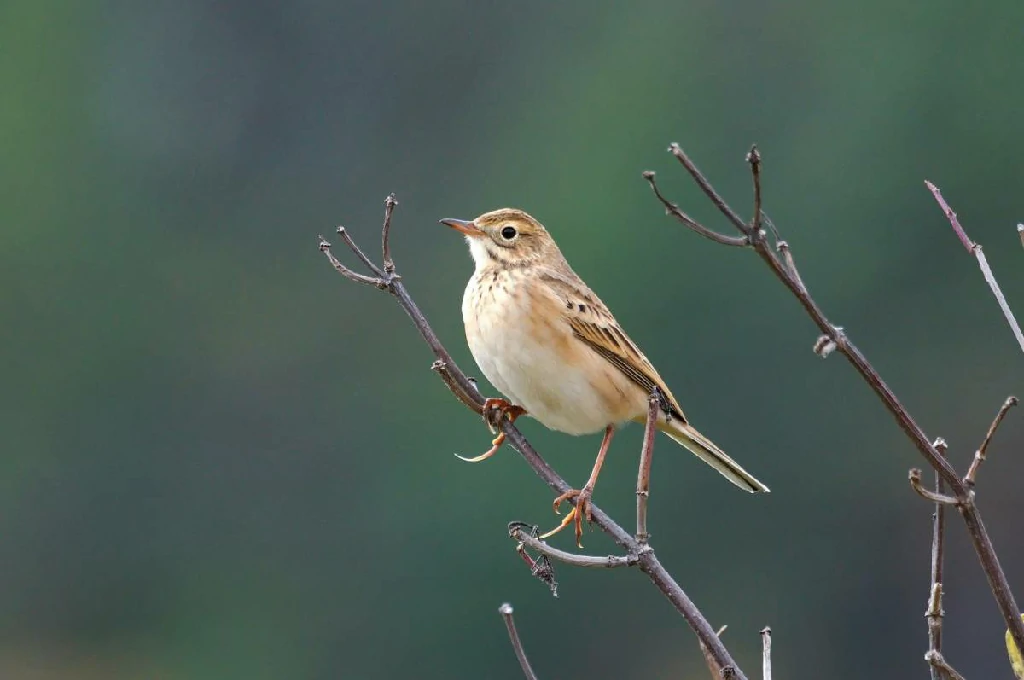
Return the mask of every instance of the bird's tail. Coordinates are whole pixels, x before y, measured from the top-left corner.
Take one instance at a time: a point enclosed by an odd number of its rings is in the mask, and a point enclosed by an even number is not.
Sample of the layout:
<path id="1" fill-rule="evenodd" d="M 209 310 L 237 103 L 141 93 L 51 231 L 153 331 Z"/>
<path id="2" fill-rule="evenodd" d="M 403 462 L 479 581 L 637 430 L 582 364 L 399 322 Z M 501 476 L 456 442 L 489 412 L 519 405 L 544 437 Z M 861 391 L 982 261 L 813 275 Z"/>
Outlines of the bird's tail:
<path id="1" fill-rule="evenodd" d="M 762 492 L 769 492 L 769 488 L 746 471 L 713 442 L 691 426 L 677 419 L 671 419 L 667 421 L 659 419 L 658 428 L 704 461 L 737 486 L 751 493 Z"/>

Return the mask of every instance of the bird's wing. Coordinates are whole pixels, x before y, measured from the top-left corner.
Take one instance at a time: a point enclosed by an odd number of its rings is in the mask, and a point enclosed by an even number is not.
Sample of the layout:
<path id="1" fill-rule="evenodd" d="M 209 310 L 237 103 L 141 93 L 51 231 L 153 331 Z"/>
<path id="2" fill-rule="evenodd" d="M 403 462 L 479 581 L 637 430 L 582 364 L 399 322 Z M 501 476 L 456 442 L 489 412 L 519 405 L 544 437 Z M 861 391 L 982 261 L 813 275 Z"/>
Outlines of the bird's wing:
<path id="1" fill-rule="evenodd" d="M 558 297 L 564 315 L 576 337 L 619 370 L 648 394 L 658 389 L 663 396 L 672 415 L 685 423 L 686 419 L 681 408 L 649 360 L 622 329 L 607 307 L 574 272 L 563 272 L 555 270 L 546 270 L 541 273 L 551 292 Z"/>

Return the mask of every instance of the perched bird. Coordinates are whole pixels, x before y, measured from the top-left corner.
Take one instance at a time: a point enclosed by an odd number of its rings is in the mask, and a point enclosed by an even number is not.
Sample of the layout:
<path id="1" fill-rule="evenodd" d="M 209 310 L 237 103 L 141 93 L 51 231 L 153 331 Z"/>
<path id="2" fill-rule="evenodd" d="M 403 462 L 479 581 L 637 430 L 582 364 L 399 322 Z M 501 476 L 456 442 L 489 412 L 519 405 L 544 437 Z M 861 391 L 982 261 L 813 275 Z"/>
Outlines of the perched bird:
<path id="1" fill-rule="evenodd" d="M 581 538 L 583 516 L 590 520 L 589 501 L 616 427 L 628 421 L 646 421 L 651 393 L 658 393 L 662 404 L 655 426 L 747 492 L 766 492 L 770 490 L 689 423 L 683 411 L 649 360 L 623 331 L 607 307 L 570 267 L 550 234 L 539 222 L 522 210 L 506 208 L 486 213 L 473 220 L 444 219 L 440 222 L 464 234 L 476 267 L 463 296 L 462 312 L 469 349 L 486 378 L 508 398 L 487 400 L 483 412 L 512 420 L 527 413 L 548 428 L 575 435 L 605 432 L 591 475 L 581 490 L 572 490 L 556 498 L 554 508 L 570 498 L 576 498 L 576 506 L 559 526 L 543 536 L 550 536 L 574 521 L 577 545 Z M 505 438 L 500 432 L 488 452 L 466 461 L 477 462 L 494 455 Z"/>

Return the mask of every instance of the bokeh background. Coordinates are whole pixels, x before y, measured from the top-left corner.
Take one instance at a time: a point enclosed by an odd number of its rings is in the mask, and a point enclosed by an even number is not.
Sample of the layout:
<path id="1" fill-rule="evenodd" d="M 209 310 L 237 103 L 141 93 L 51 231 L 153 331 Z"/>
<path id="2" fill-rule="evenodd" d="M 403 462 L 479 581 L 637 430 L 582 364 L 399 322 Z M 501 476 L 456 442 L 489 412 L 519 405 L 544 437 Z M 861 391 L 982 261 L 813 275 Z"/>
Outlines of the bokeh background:
<path id="1" fill-rule="evenodd" d="M 764 154 L 766 209 L 793 246 L 807 284 L 837 324 L 844 325 L 931 436 L 944 435 L 961 470 L 1006 394 L 1023 391 L 1020 353 L 986 286 L 921 182 L 938 183 L 992 263 L 1010 301 L 1024 314 L 1024 255 L 1013 227 L 1023 219 L 1021 2 L 529 2 L 42 2 L 9 0 L 0 5 L 0 338 L 0 677 L 19 679 L 519 678 L 497 607 L 511 600 L 533 664 L 543 678 L 700 678 L 707 674 L 690 630 L 639 572 L 559 570 L 560 598 L 530 577 L 504 533 L 509 520 L 551 525 L 550 493 L 511 449 L 480 466 L 454 459 L 486 448 L 490 436 L 429 371 L 431 356 L 400 309 L 382 293 L 341 280 L 316 250 L 316 236 L 342 223 L 376 255 L 383 198 L 398 193 L 392 247 L 405 282 L 454 356 L 473 375 L 458 309 L 472 267 L 462 241 L 435 221 L 514 204 L 548 224 L 569 259 L 661 369 L 695 423 L 774 489 L 770 496 L 748 497 L 671 444 L 656 449 L 650 523 L 662 559 L 714 624 L 730 624 L 725 639 L 749 675 L 757 675 L 760 627 L 773 626 L 778 678 L 923 678 L 930 508 L 909 490 L 905 474 L 923 461 L 842 357 L 814 357 L 815 327 L 753 255 L 704 242 L 666 218 L 640 174 L 655 169 L 666 192 L 708 225 L 726 226 L 664 150 L 679 141 L 744 215 L 751 209 L 745 151 L 756 141 Z M 946 655 L 970 677 L 1009 678 L 1000 618 L 956 516 L 949 529 Z M 1024 594 L 1022 413 L 1010 415 L 981 474 L 980 502 L 1010 580 Z M 595 500 L 629 526 L 641 428 L 633 426 L 617 438 Z M 522 429 L 564 476 L 582 484 L 600 438 L 554 434 L 527 420 Z M 596 531 L 584 537 L 589 553 L 614 548 Z"/>

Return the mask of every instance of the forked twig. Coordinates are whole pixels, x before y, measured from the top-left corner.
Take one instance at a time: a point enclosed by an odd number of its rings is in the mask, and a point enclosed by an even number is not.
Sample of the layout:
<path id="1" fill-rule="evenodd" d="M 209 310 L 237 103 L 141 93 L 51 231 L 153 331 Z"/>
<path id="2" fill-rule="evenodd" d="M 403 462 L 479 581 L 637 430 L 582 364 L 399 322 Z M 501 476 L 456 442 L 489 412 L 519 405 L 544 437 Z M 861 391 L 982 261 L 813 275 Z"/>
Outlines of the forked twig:
<path id="1" fill-rule="evenodd" d="M 992 292 L 1022 351 L 1024 351 L 1024 335 L 998 284 L 983 252 L 981 245 L 974 242 L 968 237 L 959 220 L 957 215 L 945 200 L 940 191 L 934 184 L 926 180 L 925 184 L 943 211 L 954 231 L 967 251 L 975 256 L 981 271 Z M 1024 242 L 1024 233 L 1022 233 L 1022 242 Z"/>
<path id="2" fill-rule="evenodd" d="M 516 628 L 513 616 L 513 607 L 508 603 L 503 603 L 499 608 L 499 612 L 503 619 L 507 628 L 510 640 L 525 677 L 528 680 L 537 680 L 537 677 L 529 663 Z"/>
<path id="3" fill-rule="evenodd" d="M 936 669 L 942 673 L 948 680 L 965 680 L 963 676 L 954 668 L 948 663 L 940 652 L 929 650 L 925 656 L 925 660 L 930 664 L 932 668 Z"/>

